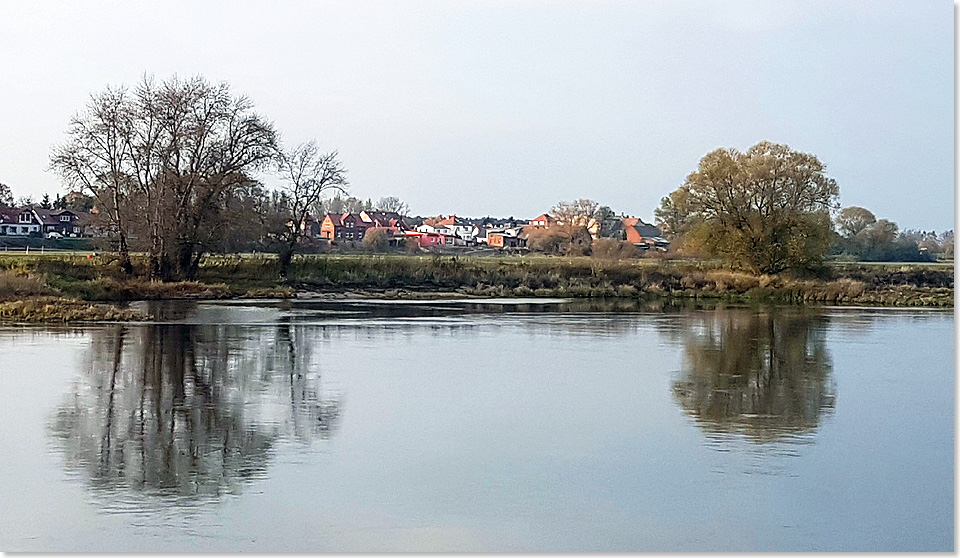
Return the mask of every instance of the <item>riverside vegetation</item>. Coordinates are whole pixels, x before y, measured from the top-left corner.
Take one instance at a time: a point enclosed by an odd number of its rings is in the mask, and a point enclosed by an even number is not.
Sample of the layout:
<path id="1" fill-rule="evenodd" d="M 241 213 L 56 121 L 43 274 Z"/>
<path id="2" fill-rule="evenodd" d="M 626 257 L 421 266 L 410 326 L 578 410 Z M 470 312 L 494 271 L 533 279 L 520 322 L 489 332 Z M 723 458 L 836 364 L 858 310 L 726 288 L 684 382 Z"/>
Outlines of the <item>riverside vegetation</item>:
<path id="1" fill-rule="evenodd" d="M 953 307 L 953 267 L 948 264 L 829 264 L 811 275 L 773 274 L 755 275 L 724 268 L 720 263 L 688 260 L 604 260 L 595 258 L 531 256 L 485 257 L 388 255 L 323 255 L 294 257 L 286 278 L 279 279 L 277 257 L 232 255 L 208 256 L 201 261 L 197 281 L 166 282 L 149 281 L 148 258 L 133 257 L 134 276 L 126 276 L 116 258 L 106 255 L 89 258 L 75 255 L 38 256 L 0 256 L 0 320 L 22 322 L 144 319 L 132 310 L 102 303 L 152 299 L 294 298 L 298 292 L 347 293 L 390 298 L 419 298 L 454 295 L 459 296 L 609 298 L 656 298 L 695 302 L 822 304 Z"/>
<path id="2" fill-rule="evenodd" d="M 896 227 L 861 208 L 847 208 L 834 223 L 830 212 L 839 208 L 839 187 L 817 156 L 764 140 L 747 149 L 719 148 L 707 153 L 678 189 L 666 196 L 655 214 L 674 251 L 697 260 L 632 259 L 627 230 L 615 240 L 615 212 L 592 201 L 562 202 L 552 209 L 550 231 L 526 230 L 530 250 L 567 256 L 484 257 L 375 255 L 294 256 L 305 244 L 309 218 L 324 214 L 326 193 L 347 193 L 349 172 L 336 151 L 321 152 L 314 141 L 288 148 L 270 120 L 256 112 L 250 100 L 200 76 L 157 81 L 147 75 L 135 88 L 110 87 L 95 95 L 69 122 L 65 141 L 53 149 L 50 164 L 72 196 L 89 199 L 115 255 L 90 258 L 71 256 L 34 258 L 7 256 L 0 259 L 0 318 L 36 320 L 124 319 L 137 317 L 132 311 L 92 303 L 165 298 L 292 297 L 299 291 L 362 291 L 369 296 L 551 296 L 590 298 L 638 298 L 745 303 L 803 303 L 953 306 L 953 271 L 947 267 L 823 265 L 833 245 L 843 244 L 842 253 L 864 259 L 882 257 L 880 246 L 896 236 Z M 269 257 L 210 256 L 250 249 L 275 253 Z M 260 179 L 272 175 L 280 185 L 270 191 Z M 843 243 L 837 243 L 837 231 L 844 231 Z"/>

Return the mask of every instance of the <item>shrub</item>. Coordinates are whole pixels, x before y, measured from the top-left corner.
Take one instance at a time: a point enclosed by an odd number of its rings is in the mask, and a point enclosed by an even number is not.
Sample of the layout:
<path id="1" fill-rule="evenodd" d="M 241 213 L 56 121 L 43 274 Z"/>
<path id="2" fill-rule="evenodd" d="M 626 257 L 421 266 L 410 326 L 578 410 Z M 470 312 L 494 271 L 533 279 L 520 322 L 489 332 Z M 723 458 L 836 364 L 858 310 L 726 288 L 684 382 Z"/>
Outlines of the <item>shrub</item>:
<path id="1" fill-rule="evenodd" d="M 18 299 L 30 296 L 41 296 L 57 294 L 55 290 L 49 287 L 46 282 L 42 277 L 32 274 L 23 274 L 11 271 L 2 271 L 0 274 L 0 300 L 7 300 Z"/>
<path id="2" fill-rule="evenodd" d="M 592 249 L 592 256 L 599 259 L 618 260 L 636 257 L 637 251 L 633 244 L 628 242 L 611 238 L 602 238 L 594 242 Z"/>
<path id="3" fill-rule="evenodd" d="M 365 235 L 362 242 L 365 248 L 371 251 L 378 252 L 386 251 L 389 247 L 389 235 L 384 229 L 375 228 L 368 231 Z"/>

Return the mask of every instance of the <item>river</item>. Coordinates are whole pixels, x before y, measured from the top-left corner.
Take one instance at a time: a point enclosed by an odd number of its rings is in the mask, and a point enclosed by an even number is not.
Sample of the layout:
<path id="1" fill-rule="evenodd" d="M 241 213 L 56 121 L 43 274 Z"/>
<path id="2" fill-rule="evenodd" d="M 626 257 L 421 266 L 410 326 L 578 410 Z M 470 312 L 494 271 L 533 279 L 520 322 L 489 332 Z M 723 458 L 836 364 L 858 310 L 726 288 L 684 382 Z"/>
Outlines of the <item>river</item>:
<path id="1" fill-rule="evenodd" d="M 142 303 L 157 322 L 63 327 L 0 327 L 0 551 L 617 551 L 952 551 L 954 547 L 954 320 L 952 311 L 797 307 L 683 309 L 635 304 L 506 299 L 482 301 L 304 301 Z"/>

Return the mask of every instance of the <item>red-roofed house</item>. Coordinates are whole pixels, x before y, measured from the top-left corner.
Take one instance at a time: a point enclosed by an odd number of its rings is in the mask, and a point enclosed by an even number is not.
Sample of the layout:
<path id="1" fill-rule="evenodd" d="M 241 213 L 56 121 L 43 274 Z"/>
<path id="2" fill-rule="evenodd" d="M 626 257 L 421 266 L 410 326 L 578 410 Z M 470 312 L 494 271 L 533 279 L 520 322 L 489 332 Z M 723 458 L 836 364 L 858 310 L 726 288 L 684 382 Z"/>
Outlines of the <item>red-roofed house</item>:
<path id="1" fill-rule="evenodd" d="M 663 238 L 660 230 L 656 227 L 643 221 L 636 217 L 625 217 L 622 220 L 627 242 L 630 242 L 639 247 L 644 248 L 657 247 L 655 248 L 665 249 L 669 247 L 669 241 Z"/>
<path id="2" fill-rule="evenodd" d="M 555 221 L 550 215 L 546 214 L 541 214 L 530 221 L 528 227 L 532 229 L 545 229 L 550 227 Z"/>

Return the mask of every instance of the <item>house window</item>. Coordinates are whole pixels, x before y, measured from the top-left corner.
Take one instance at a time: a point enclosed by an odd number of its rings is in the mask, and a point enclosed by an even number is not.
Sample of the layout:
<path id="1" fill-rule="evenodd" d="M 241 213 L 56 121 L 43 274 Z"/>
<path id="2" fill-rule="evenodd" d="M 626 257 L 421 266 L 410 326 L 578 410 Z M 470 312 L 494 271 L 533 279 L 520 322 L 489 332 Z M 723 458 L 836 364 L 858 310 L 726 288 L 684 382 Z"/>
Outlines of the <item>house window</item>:
<path id="1" fill-rule="evenodd" d="M 348 239 L 352 239 L 353 237 L 353 233 L 351 232 L 347 232 L 346 234 L 346 238 Z"/>
<path id="2" fill-rule="evenodd" d="M 28 234 L 29 232 L 29 227 L 25 226 L 21 226 L 23 227 L 20 227 L 21 231 L 21 234 Z"/>
<path id="3" fill-rule="evenodd" d="M 59 219 L 62 222 L 69 222 L 70 220 L 70 216 L 68 215 L 61 215 Z"/>
<path id="4" fill-rule="evenodd" d="M 79 227 L 73 227 L 73 233 L 78 233 L 80 232 Z"/>
<path id="5" fill-rule="evenodd" d="M 23 213 L 19 215 L 19 222 L 22 223 L 29 223 L 31 220 L 31 215 L 28 213 Z"/>
<path id="6" fill-rule="evenodd" d="M 355 225 L 354 224 L 353 222 L 347 222 L 346 225 L 346 227 L 351 228 Z"/>

